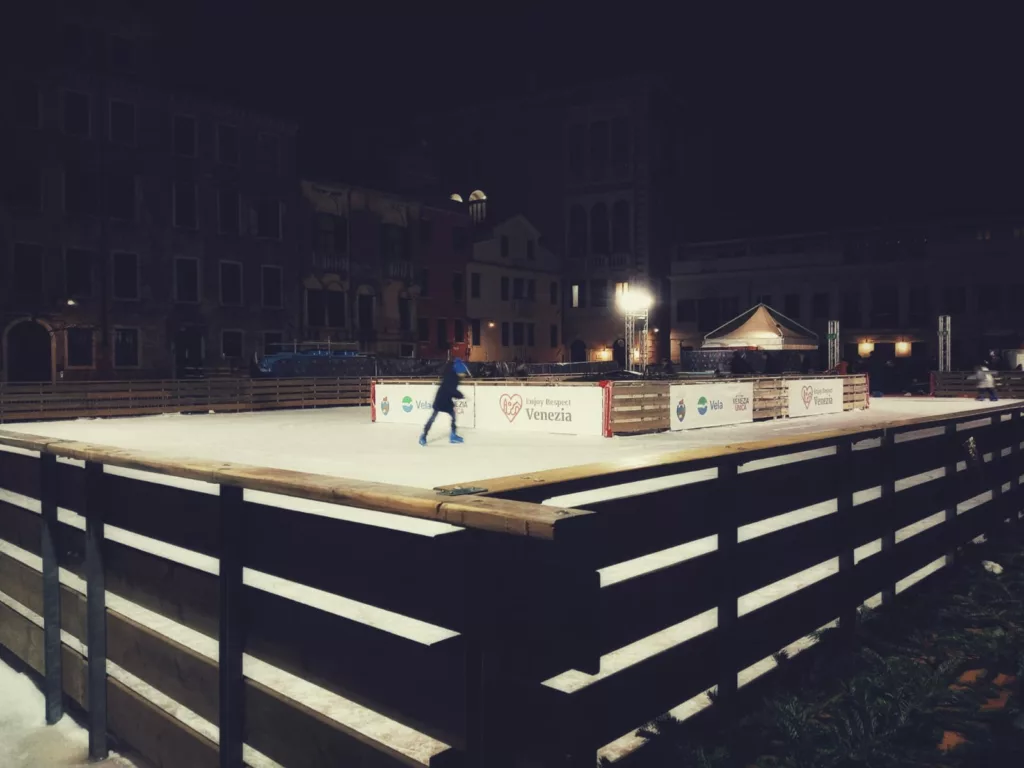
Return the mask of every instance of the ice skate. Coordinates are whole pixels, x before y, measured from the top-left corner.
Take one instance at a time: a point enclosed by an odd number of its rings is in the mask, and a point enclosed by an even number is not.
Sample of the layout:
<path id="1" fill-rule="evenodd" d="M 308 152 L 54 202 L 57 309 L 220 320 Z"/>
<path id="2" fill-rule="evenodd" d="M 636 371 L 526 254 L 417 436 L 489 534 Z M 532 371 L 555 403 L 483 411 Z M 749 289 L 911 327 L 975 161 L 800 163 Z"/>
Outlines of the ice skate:
<path id="1" fill-rule="evenodd" d="M 456 433 L 452 432 L 450 436 L 450 443 L 455 444 L 460 444 L 464 442 L 464 439 Z"/>
<path id="2" fill-rule="evenodd" d="M 424 448 L 427 444 L 427 440 L 426 435 L 421 435 L 419 438 L 418 442 L 420 446 L 424 446 Z"/>

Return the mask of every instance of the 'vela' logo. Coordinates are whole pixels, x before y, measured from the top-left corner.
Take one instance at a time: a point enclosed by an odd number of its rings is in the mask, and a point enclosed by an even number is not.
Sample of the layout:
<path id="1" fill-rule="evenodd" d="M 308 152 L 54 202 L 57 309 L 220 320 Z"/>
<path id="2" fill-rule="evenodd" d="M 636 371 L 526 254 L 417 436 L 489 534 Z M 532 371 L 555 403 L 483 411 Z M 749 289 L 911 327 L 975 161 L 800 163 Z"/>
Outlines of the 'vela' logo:
<path id="1" fill-rule="evenodd" d="M 514 421 L 522 409 L 523 405 L 522 397 L 518 394 L 513 395 L 503 394 L 500 399 L 500 408 L 510 423 Z"/>
<path id="2" fill-rule="evenodd" d="M 809 409 L 813 396 L 813 387 L 810 385 L 804 385 L 801 390 L 801 397 L 805 408 Z"/>

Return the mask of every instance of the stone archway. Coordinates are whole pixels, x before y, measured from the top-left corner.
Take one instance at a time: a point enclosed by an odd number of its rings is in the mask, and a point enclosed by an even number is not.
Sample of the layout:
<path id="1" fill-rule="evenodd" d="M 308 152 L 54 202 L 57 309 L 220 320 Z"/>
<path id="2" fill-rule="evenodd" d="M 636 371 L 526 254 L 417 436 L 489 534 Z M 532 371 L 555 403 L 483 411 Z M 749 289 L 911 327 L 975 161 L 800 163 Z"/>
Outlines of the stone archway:
<path id="1" fill-rule="evenodd" d="M 50 331 L 43 323 L 27 319 L 12 322 L 5 330 L 3 344 L 5 379 L 9 382 L 53 382 L 54 362 L 53 358 L 54 344 Z"/>
<path id="2" fill-rule="evenodd" d="M 571 362 L 586 362 L 586 358 L 587 352 L 585 343 L 581 340 L 577 338 L 570 346 L 570 358 Z"/>

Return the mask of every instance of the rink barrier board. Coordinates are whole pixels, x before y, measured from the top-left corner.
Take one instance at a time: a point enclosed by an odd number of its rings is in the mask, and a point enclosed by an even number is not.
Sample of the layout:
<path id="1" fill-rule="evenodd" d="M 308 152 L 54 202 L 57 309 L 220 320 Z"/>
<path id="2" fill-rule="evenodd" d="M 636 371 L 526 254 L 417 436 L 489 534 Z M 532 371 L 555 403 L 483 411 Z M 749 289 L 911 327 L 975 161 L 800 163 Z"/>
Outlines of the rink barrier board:
<path id="1" fill-rule="evenodd" d="M 430 536 L 242 501 L 241 547 L 245 566 L 450 628 L 460 633 L 428 645 L 248 586 L 242 588 L 247 653 L 453 746 L 430 759 L 430 765 L 457 765 L 476 730 L 482 653 L 508 655 L 521 678 L 538 681 L 568 666 L 587 668 L 597 664 L 585 632 L 597 580 L 565 571 L 566 549 L 555 535 L 588 513 L 485 499 L 445 499 L 434 492 L 254 467 L 204 462 L 178 462 L 97 446 L 0 432 L 0 460 L 0 538 L 33 555 L 41 554 L 43 518 L 25 507 L 25 500 L 45 498 L 67 510 L 103 515 L 103 523 L 210 556 L 224 557 L 220 541 L 225 487 L 241 487 L 458 524 L 459 528 Z M 108 538 L 103 545 L 103 572 L 109 592 L 214 638 L 225 621 L 218 605 L 218 576 Z M 250 681 L 242 681 L 246 703 L 260 690 L 267 717 L 249 716 L 246 742 L 285 765 L 351 764 L 357 753 L 367 766 L 420 764 Z M 107 611 L 108 658 L 215 724 L 217 663 L 191 655 L 167 638 L 131 625 Z M 161 753 L 164 742 L 128 737 L 110 697 L 107 726 L 145 756 L 169 764 L 202 764 L 187 745 L 208 743 L 198 732 L 168 717 L 168 727 L 183 729 L 181 755 Z M 62 567 L 89 579 L 83 531 L 56 520 L 53 534 Z M 41 579 L 28 589 L 24 565 L 0 553 L 0 592 L 37 608 Z M 221 496 L 103 471 L 104 465 L 219 483 Z M 43 483 L 42 458 L 17 450 L 86 461 L 90 469 L 54 460 L 54 482 Z M 75 602 L 65 597 L 63 624 L 73 635 L 82 619 Z M 281 728 L 295 722 L 296 733 L 313 733 L 309 746 Z M 258 534 L 269 530 L 278 532 L 269 541 Z"/>
<path id="2" fill-rule="evenodd" d="M 942 417 L 907 419 L 874 429 L 845 429 L 747 444 L 683 451 L 652 459 L 601 463 L 516 477 L 473 481 L 490 496 L 540 503 L 579 493 L 589 493 L 591 540 L 580 568 L 626 568 L 599 590 L 599 652 L 609 654 L 716 608 L 718 626 L 666 647 L 664 639 L 650 655 L 605 677 L 537 692 L 535 707 L 549 706 L 561 723 L 571 723 L 564 744 L 580 752 L 580 765 L 591 764 L 597 750 L 717 684 L 717 702 L 762 695 L 771 674 L 740 689 L 738 673 L 835 620 L 841 633 L 852 631 L 860 604 L 880 594 L 884 604 L 913 597 L 897 596 L 896 583 L 931 564 L 945 563 L 947 554 L 1008 522 L 1018 522 L 1024 502 L 1020 489 L 1024 424 L 1020 404 Z M 838 563 L 838 571 L 819 580 L 806 580 L 793 592 L 741 611 L 739 599 L 822 563 Z M 690 558 L 668 557 L 670 548 L 703 540 L 717 535 L 718 546 Z M 626 484 L 672 477 L 677 484 L 653 490 Z M 835 511 L 817 516 L 806 514 L 808 506 L 832 502 Z M 660 565 L 642 567 L 629 561 L 661 552 Z M 926 472 L 933 477 L 896 492 L 897 483 Z M 909 525 L 920 529 L 897 545 L 895 533 Z M 766 527 L 765 533 L 741 536 L 740 529 L 753 524 Z M 881 549 L 857 559 L 853 551 L 869 543 Z M 942 523 L 932 526 L 934 514 L 945 511 Z M 854 493 L 875 491 L 855 503 Z M 802 519 L 782 518 L 803 511 Z"/>
<path id="3" fill-rule="evenodd" d="M 953 371 L 951 372 L 932 372 L 930 390 L 932 395 L 939 397 L 977 397 L 977 383 L 974 377 L 974 371 Z M 1012 399 L 1024 399 L 1024 371 L 992 371 L 998 397 Z"/>

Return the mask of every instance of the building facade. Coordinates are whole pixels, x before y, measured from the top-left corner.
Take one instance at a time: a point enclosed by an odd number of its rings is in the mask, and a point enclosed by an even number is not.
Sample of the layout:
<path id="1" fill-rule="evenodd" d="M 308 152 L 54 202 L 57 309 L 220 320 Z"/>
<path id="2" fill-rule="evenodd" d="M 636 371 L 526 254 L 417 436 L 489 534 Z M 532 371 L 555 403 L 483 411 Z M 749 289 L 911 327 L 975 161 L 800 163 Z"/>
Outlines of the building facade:
<path id="1" fill-rule="evenodd" d="M 566 351 L 573 360 L 598 359 L 622 342 L 624 324 L 611 298 L 617 283 L 646 288 L 656 297 L 653 326 L 669 324 L 668 285 L 671 249 L 683 236 L 678 211 L 686 209 L 688 187 L 682 164 L 683 110 L 671 87 L 656 78 L 636 78 L 538 94 L 524 99 L 508 100 L 420 119 L 417 146 L 401 161 L 400 174 L 404 188 L 465 196 L 471 189 L 486 193 L 489 215 L 498 219 L 521 212 L 545 235 L 544 246 L 563 255 L 563 295 Z M 667 354 L 666 342 L 652 344 L 654 355 Z"/>
<path id="2" fill-rule="evenodd" d="M 5 381 L 186 376 L 217 369 L 241 369 L 254 354 L 296 332 L 299 277 L 297 271 L 299 202 L 292 123 L 164 91 L 148 84 L 145 59 L 149 30 L 131 23 L 119 25 L 71 16 L 49 19 L 40 39 L 50 41 L 36 65 L 6 69 L 0 84 L 0 98 L 13 108 L 0 111 L 0 165 L 5 168 L 0 220 L 0 326 L 3 350 L 0 373 Z"/>
<path id="3" fill-rule="evenodd" d="M 937 325 L 939 314 L 951 315 L 953 367 L 971 368 L 988 349 L 1019 348 L 1024 335 L 1024 218 L 832 232 L 685 244 L 678 247 L 672 267 L 672 299 L 674 310 L 671 337 L 674 360 L 682 349 L 700 348 L 704 335 L 757 302 L 764 302 L 818 333 L 824 348 L 829 320 L 839 320 L 842 357 L 849 362 L 910 357 L 933 369 L 937 360 Z"/>
<path id="4" fill-rule="evenodd" d="M 470 335 L 471 359 L 475 361 L 561 362 L 565 360 L 562 332 L 563 313 L 562 308 L 561 258 L 540 244 L 540 233 L 524 216 L 516 216 L 479 234 L 473 246 L 473 260 L 468 266 L 468 292 L 467 313 Z"/>

